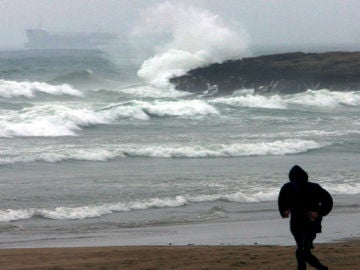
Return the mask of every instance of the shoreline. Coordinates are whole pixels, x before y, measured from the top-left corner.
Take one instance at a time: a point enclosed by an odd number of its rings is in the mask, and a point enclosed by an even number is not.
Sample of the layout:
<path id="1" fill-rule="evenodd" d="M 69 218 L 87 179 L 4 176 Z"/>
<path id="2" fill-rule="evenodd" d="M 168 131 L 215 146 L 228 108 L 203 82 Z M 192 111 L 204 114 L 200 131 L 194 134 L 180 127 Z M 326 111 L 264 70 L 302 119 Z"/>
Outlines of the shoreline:
<path id="1" fill-rule="evenodd" d="M 0 249 L 17 248 L 51 248 L 115 246 L 142 246 L 146 245 L 157 246 L 166 246 L 171 245 L 175 246 L 198 245 L 270 245 L 287 246 L 295 244 L 289 229 L 289 220 L 278 217 L 271 214 L 265 218 L 262 215 L 260 220 L 255 218 L 260 218 L 257 213 L 248 220 L 221 220 L 213 222 L 171 225 L 169 226 L 152 226 L 128 228 L 121 228 L 111 227 L 110 229 L 90 232 L 81 232 L 63 233 L 52 230 L 46 233 L 31 234 L 26 230 L 17 230 L 6 233 L 4 230 L 0 236 Z M 360 239 L 360 235 L 358 229 L 358 222 L 360 217 L 356 212 L 341 213 L 335 209 L 333 213 L 323 219 L 323 233 L 318 233 L 314 243 L 332 243 L 349 239 Z M 36 229 L 43 229 L 35 227 L 31 230 L 36 233 Z M 20 226 L 30 226 L 29 223 L 24 223 L 28 225 L 17 224 Z"/>
<path id="2" fill-rule="evenodd" d="M 4 270 L 37 269 L 75 269 L 79 270 L 86 269 L 183 269 L 191 270 L 208 269 L 243 269 L 247 270 L 262 269 L 296 269 L 295 246 L 257 245 L 247 245 L 225 246 L 212 245 L 164 246 L 157 246 L 145 245 L 143 246 L 119 246 L 97 247 L 65 248 L 0 249 L 0 268 Z M 315 244 L 314 254 L 332 270 L 342 269 L 355 270 L 360 264 L 360 240 L 354 239 L 342 242 Z"/>

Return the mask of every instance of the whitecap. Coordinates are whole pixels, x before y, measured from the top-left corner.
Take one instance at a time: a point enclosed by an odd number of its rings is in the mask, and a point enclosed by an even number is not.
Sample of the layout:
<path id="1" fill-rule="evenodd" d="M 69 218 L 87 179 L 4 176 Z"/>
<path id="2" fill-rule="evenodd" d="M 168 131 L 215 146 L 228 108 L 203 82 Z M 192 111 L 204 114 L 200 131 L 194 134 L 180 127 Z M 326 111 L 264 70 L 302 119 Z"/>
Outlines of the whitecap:
<path id="1" fill-rule="evenodd" d="M 168 88 L 163 88 L 155 87 L 147 85 L 142 85 L 140 86 L 133 86 L 125 88 L 122 88 L 118 90 L 120 92 L 132 95 L 137 97 L 141 97 L 162 98 L 167 98 L 165 97 L 172 98 L 182 97 L 187 96 L 192 94 L 184 91 L 179 91 L 175 90 L 173 86 L 167 87 Z"/>
<path id="2" fill-rule="evenodd" d="M 308 90 L 304 92 L 293 95 L 286 96 L 285 100 L 288 104 L 292 104 L 312 106 L 330 108 L 340 106 L 342 105 L 347 106 L 356 106 L 360 105 L 360 91 L 332 91 L 325 89 L 321 90 Z"/>
<path id="3" fill-rule="evenodd" d="M 261 95 L 251 94 L 245 92 L 245 95 L 225 97 L 221 97 L 210 100 L 211 103 L 219 103 L 235 107 L 261 108 L 276 109 L 286 109 L 287 105 L 279 95 L 265 96 Z"/>
<path id="4" fill-rule="evenodd" d="M 219 114 L 218 110 L 214 107 L 206 102 L 201 100 L 182 100 L 178 101 L 154 101 L 153 103 L 145 102 L 137 102 L 138 106 L 139 104 L 143 110 L 149 114 L 162 117 L 165 116 L 177 116 L 188 117 L 197 116 L 214 115 Z"/>
<path id="5" fill-rule="evenodd" d="M 5 209 L 0 209 L 0 222 L 6 222 L 27 219 L 37 216 L 50 219 L 61 220 L 67 220 L 95 218 L 119 212 L 125 212 L 150 209 L 155 208 L 174 208 L 183 206 L 194 203 L 202 203 L 220 201 L 225 201 L 239 203 L 258 203 L 262 202 L 275 201 L 278 195 L 279 189 L 274 187 L 263 190 L 260 188 L 255 191 L 250 190 L 246 191 L 245 190 L 226 193 L 204 194 L 193 195 L 189 194 L 178 195 L 171 197 L 164 197 L 162 198 L 156 197 L 140 200 L 92 205 L 76 206 L 72 207 L 66 206 L 60 206 L 53 208 L 49 208 Z M 333 194 L 360 194 L 360 185 L 356 183 L 331 184 L 327 183 L 329 184 L 323 186 Z"/>
<path id="6" fill-rule="evenodd" d="M 0 79 L 0 97 L 7 98 L 14 98 L 19 97 L 34 98 L 36 95 L 36 93 L 45 93 L 51 95 L 69 95 L 73 96 L 82 97 L 83 93 L 67 84 L 55 85 L 51 85 L 44 82 L 36 82 L 38 81 L 33 82 L 25 81 L 21 82 L 4 80 Z"/>
<path id="7" fill-rule="evenodd" d="M 213 144 L 205 146 L 199 145 L 169 145 L 165 144 L 143 145 L 136 144 L 116 145 L 109 144 L 90 148 L 82 148 L 63 145 L 56 145 L 42 149 L 40 148 L 35 151 L 33 149 L 29 151 L 25 149 L 18 150 L 16 154 L 12 153 L 7 156 L 5 149 L 3 152 L 4 157 L 0 159 L 0 164 L 6 164 L 22 162 L 44 161 L 47 162 L 57 162 L 69 160 L 96 161 L 105 161 L 117 158 L 134 157 L 171 158 L 206 158 L 229 157 L 255 156 L 278 155 L 288 155 L 302 153 L 312 150 L 320 149 L 329 145 L 325 143 L 319 143 L 311 140 L 291 139 L 254 143 Z"/>

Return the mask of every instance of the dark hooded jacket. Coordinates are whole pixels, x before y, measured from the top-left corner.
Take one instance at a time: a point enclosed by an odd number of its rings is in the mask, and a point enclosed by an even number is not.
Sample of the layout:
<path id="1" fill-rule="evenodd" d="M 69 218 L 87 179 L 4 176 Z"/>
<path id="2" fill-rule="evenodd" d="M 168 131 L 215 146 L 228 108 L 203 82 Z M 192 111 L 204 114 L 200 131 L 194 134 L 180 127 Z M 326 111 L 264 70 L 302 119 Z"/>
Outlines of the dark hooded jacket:
<path id="1" fill-rule="evenodd" d="M 331 210 L 334 203 L 330 194 L 318 184 L 310 182 L 308 182 L 308 175 L 300 166 L 296 165 L 289 171 L 289 176 L 290 182 L 284 184 L 280 191 L 278 199 L 278 205 L 281 217 L 283 217 L 284 211 L 289 210 L 291 214 L 290 225 L 291 231 L 294 233 L 307 231 L 316 233 L 321 232 L 321 225 L 322 217 L 327 215 Z M 311 221 L 308 216 L 310 211 L 315 211 L 319 213 L 319 218 L 314 221 Z"/>

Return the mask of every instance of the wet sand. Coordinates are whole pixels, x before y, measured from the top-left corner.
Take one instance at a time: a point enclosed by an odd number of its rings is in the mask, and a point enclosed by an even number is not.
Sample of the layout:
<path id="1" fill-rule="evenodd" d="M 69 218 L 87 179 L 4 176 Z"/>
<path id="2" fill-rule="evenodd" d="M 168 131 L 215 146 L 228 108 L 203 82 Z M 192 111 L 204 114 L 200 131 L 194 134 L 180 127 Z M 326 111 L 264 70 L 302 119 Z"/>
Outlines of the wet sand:
<path id="1" fill-rule="evenodd" d="M 270 269 L 279 270 L 296 269 L 296 263 L 294 255 L 295 246 L 269 246 L 253 245 L 251 246 L 137 246 L 61 248 L 0 249 L 0 269 L 4 270 L 11 269 L 46 269 L 50 270 L 71 269 L 100 269 L 104 270 L 127 269 L 141 269 L 145 270 L 166 269 L 186 269 L 190 270 L 211 269 Z M 324 264 L 328 265 L 331 270 L 342 269 L 359 269 L 360 263 L 360 240 L 343 242 L 320 244 L 315 244 L 314 254 L 318 256 Z"/>

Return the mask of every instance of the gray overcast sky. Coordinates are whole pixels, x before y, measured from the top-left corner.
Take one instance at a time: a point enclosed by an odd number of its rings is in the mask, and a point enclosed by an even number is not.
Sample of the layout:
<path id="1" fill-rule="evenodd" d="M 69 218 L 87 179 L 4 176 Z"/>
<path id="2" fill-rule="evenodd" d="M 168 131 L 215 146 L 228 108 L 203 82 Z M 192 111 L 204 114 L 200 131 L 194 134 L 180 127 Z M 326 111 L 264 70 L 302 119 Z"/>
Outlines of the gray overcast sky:
<path id="1" fill-rule="evenodd" d="M 169 2 L 191 5 L 200 9 L 206 9 L 220 17 L 226 23 L 233 25 L 242 25 L 248 33 L 252 46 L 306 46 L 325 45 L 329 46 L 338 45 L 346 47 L 351 46 L 360 50 L 360 1 L 354 0 L 270 0 L 178 0 Z M 24 32 L 25 28 L 37 27 L 41 21 L 43 28 L 55 31 L 92 31 L 100 29 L 104 31 L 129 33 L 147 9 L 166 1 L 154 0 L 0 0 L 0 47 L 22 46 L 26 40 Z"/>

